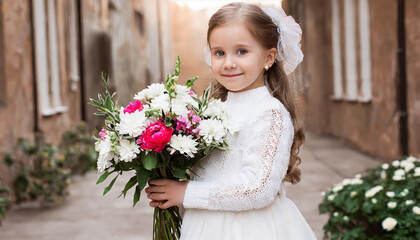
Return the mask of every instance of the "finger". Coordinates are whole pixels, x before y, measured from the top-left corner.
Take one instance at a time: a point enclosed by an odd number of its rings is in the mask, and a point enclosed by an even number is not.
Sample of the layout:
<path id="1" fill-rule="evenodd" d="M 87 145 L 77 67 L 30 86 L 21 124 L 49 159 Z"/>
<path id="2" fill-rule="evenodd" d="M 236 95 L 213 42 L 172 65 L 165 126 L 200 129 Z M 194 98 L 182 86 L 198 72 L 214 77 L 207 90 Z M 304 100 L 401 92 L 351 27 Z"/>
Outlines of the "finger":
<path id="1" fill-rule="evenodd" d="M 150 207 L 160 207 L 158 206 L 162 204 L 162 202 L 158 201 L 151 201 L 149 204 Z"/>
<path id="2" fill-rule="evenodd" d="M 170 201 L 166 201 L 166 202 L 160 205 L 159 206 L 160 209 L 166 209 L 171 207 L 174 206 Z"/>
<path id="3" fill-rule="evenodd" d="M 152 200 L 155 201 L 161 201 L 168 200 L 168 197 L 167 199 L 166 194 L 158 193 L 151 193 L 153 194 L 148 194 L 148 196 L 147 197 Z"/>
<path id="4" fill-rule="evenodd" d="M 162 186 L 154 186 L 152 187 L 148 187 L 146 191 L 146 193 L 163 193 L 167 192 L 165 190 L 166 188 Z"/>
<path id="5" fill-rule="evenodd" d="M 166 185 L 168 181 L 168 179 L 153 179 L 155 180 L 151 180 L 147 183 L 149 183 L 149 185 L 153 185 L 157 186 L 162 185 Z"/>

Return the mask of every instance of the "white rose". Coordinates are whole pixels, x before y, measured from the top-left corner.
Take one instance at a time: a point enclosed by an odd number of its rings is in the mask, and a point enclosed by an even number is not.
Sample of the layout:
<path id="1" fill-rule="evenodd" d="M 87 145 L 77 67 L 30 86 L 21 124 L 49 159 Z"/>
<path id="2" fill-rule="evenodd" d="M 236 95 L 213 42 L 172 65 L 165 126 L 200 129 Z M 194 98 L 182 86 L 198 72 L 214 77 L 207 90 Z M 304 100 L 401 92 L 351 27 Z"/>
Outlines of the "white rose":
<path id="1" fill-rule="evenodd" d="M 412 156 L 409 156 L 405 161 L 411 162 L 415 162 L 419 160 L 418 159 Z"/>
<path id="2" fill-rule="evenodd" d="M 397 206 L 397 203 L 395 202 L 388 202 L 387 204 L 388 208 L 393 209 Z"/>
<path id="3" fill-rule="evenodd" d="M 384 220 L 383 219 L 382 225 L 383 229 L 389 231 L 393 230 L 397 224 L 397 222 L 394 218 L 390 217 L 389 217 Z"/>
<path id="4" fill-rule="evenodd" d="M 387 170 L 389 168 L 389 164 L 388 163 L 384 163 L 383 165 L 382 163 L 382 169 Z"/>
<path id="5" fill-rule="evenodd" d="M 398 160 L 396 160 L 392 162 L 392 164 L 394 167 L 398 167 L 400 165 L 400 161 Z"/>
<path id="6" fill-rule="evenodd" d="M 333 201 L 335 197 L 335 195 L 329 195 L 328 198 L 329 201 Z"/>
<path id="7" fill-rule="evenodd" d="M 420 215 L 420 207 L 416 206 L 415 205 L 412 209 L 412 210 L 416 215 Z"/>
<path id="8" fill-rule="evenodd" d="M 395 197 L 395 193 L 391 191 L 387 191 L 389 192 L 386 192 L 386 195 L 391 198 Z"/>
<path id="9" fill-rule="evenodd" d="M 410 205 L 414 204 L 414 201 L 412 200 L 406 200 L 405 203 L 406 205 Z"/>
<path id="10" fill-rule="evenodd" d="M 376 204 L 377 203 L 377 199 L 376 198 L 372 198 L 372 200 L 371 200 L 373 204 Z"/>

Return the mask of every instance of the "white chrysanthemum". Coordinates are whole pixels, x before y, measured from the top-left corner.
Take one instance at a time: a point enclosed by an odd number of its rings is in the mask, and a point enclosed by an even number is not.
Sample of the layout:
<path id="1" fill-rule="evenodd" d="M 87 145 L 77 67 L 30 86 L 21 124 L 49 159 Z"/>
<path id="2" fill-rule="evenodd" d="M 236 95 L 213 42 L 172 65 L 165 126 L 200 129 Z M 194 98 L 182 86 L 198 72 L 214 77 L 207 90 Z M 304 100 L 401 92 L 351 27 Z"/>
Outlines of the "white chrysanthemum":
<path id="1" fill-rule="evenodd" d="M 378 186 L 374 187 L 370 189 L 367 192 L 366 190 L 365 197 L 368 198 L 373 197 L 374 195 L 383 189 L 383 187 L 381 186 Z"/>
<path id="2" fill-rule="evenodd" d="M 343 189 L 343 185 L 339 184 L 337 184 L 337 185 L 333 187 L 332 191 L 334 192 L 338 192 L 342 190 Z"/>
<path id="3" fill-rule="evenodd" d="M 213 117 L 215 116 L 222 117 L 225 111 L 224 103 L 219 99 L 218 100 L 214 100 L 209 102 L 207 107 L 203 113 L 203 116 L 208 117 Z"/>
<path id="4" fill-rule="evenodd" d="M 222 142 L 225 135 L 226 135 L 226 131 L 221 121 L 216 119 L 207 119 L 201 121 L 198 127 L 200 130 L 199 135 L 202 136 L 205 141 L 206 144 L 209 145 L 213 142 L 217 144 Z"/>
<path id="5" fill-rule="evenodd" d="M 147 123 L 147 119 L 145 115 L 144 111 L 136 111 L 132 113 L 125 113 L 124 115 L 123 108 L 121 108 L 120 113 L 120 118 L 121 122 L 116 125 L 116 130 L 121 134 L 127 134 L 132 137 L 137 137 L 145 130 Z"/>
<path id="6" fill-rule="evenodd" d="M 397 206 L 397 203 L 395 202 L 388 202 L 387 204 L 388 208 L 393 209 Z"/>
<path id="7" fill-rule="evenodd" d="M 198 142 L 194 140 L 192 136 L 191 135 L 187 136 L 179 135 L 173 135 L 169 143 L 169 144 L 172 149 L 170 153 L 172 154 L 176 151 L 178 151 L 182 154 L 188 155 L 189 157 L 193 158 L 195 153 L 197 153 L 197 148 Z"/>
<path id="8" fill-rule="evenodd" d="M 363 183 L 363 180 L 359 178 L 355 178 L 350 180 L 350 184 L 355 185 L 359 185 Z"/>
<path id="9" fill-rule="evenodd" d="M 122 139 L 119 146 L 117 146 L 120 156 L 120 160 L 122 161 L 129 162 L 133 160 L 140 152 L 139 146 L 134 142 L 136 141 L 130 141 L 126 139 Z"/>
<path id="10" fill-rule="evenodd" d="M 415 164 L 412 162 L 410 162 L 406 161 L 402 163 L 401 166 L 403 167 L 406 172 L 408 172 L 413 169 L 415 168 Z"/>
<path id="11" fill-rule="evenodd" d="M 171 99 L 171 102 L 172 112 L 179 116 L 183 116 L 188 114 L 190 110 L 186 107 L 191 106 L 195 108 L 198 108 L 198 103 L 188 94 L 177 94 L 177 95 L 175 98 Z"/>
<path id="12" fill-rule="evenodd" d="M 162 111 L 162 109 L 165 113 L 169 112 L 170 108 L 170 99 L 168 94 L 162 94 L 153 99 L 150 104 L 150 109 Z"/>
<path id="13" fill-rule="evenodd" d="M 416 167 L 414 171 L 415 171 L 414 174 L 415 178 L 416 177 L 420 176 L 420 167 Z"/>
<path id="14" fill-rule="evenodd" d="M 389 168 L 389 164 L 388 163 L 384 163 L 383 165 L 382 163 L 382 169 L 387 170 Z"/>
<path id="15" fill-rule="evenodd" d="M 385 171 L 381 171 L 381 174 L 380 175 L 382 180 L 385 180 L 387 176 L 386 172 Z"/>
<path id="16" fill-rule="evenodd" d="M 386 193 L 386 197 L 387 196 L 391 198 L 395 197 L 395 192 L 391 191 L 387 191 Z"/>
<path id="17" fill-rule="evenodd" d="M 413 163 L 417 161 L 418 161 L 420 160 L 412 156 L 409 156 L 405 161 L 409 162 L 413 162 Z"/>
<path id="18" fill-rule="evenodd" d="M 415 215 L 420 215 L 420 207 L 416 206 L 415 205 L 412 209 L 413 213 L 417 214 Z"/>
<path id="19" fill-rule="evenodd" d="M 155 84 L 152 84 L 147 88 L 139 92 L 135 95 L 134 99 L 137 100 L 143 101 L 146 100 L 146 101 L 154 98 L 158 96 L 162 95 L 165 90 L 165 86 L 163 84 L 157 83 L 153 83 Z"/>
<path id="20" fill-rule="evenodd" d="M 405 178 L 405 170 L 403 169 L 399 169 L 394 172 L 393 180 L 398 181 L 404 180 Z"/>
<path id="21" fill-rule="evenodd" d="M 383 219 L 382 225 L 383 229 L 389 231 L 393 230 L 397 224 L 397 220 L 393 219 L 395 218 L 389 217 L 384 220 Z"/>
<path id="22" fill-rule="evenodd" d="M 115 153 L 112 150 L 112 144 L 111 139 L 109 135 L 107 135 L 103 141 L 99 140 L 95 145 L 95 150 L 99 152 L 99 154 L 97 162 L 97 166 L 98 172 L 102 172 L 111 165 L 110 161 L 113 159 L 117 160 Z"/>

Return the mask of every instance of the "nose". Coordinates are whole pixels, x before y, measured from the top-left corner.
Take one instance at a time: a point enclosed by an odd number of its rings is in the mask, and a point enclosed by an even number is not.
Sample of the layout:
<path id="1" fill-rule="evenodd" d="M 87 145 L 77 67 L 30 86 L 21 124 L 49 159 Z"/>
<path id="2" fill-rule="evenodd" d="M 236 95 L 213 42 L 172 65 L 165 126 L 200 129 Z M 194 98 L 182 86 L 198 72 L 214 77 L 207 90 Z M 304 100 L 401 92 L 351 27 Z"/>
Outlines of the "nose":
<path id="1" fill-rule="evenodd" d="M 232 56 L 228 55 L 226 55 L 223 67 L 225 69 L 235 69 L 237 65 L 236 64 Z"/>

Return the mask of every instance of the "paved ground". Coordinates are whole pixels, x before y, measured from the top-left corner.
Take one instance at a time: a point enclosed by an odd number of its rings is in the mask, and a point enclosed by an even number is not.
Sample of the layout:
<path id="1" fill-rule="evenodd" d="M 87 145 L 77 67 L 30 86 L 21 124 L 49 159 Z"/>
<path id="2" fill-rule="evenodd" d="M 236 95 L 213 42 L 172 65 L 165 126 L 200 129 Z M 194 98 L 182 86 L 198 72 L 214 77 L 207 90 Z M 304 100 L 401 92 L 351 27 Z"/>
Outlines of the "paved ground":
<path id="1" fill-rule="evenodd" d="M 131 207 L 132 194 L 128 195 L 126 199 L 115 199 L 125 182 L 122 178 L 117 180 L 113 189 L 103 198 L 102 191 L 107 184 L 95 185 L 98 174 L 90 173 L 83 177 L 75 178 L 70 189 L 70 195 L 62 205 L 42 210 L 37 208 L 35 203 L 19 207 L 15 206 L 7 212 L 7 217 L 0 228 L 0 240 L 53 240 L 57 239 L 64 240 L 94 240 L 98 239 L 147 240 L 152 240 L 152 223 L 153 209 L 148 206 L 148 200 L 142 192 L 140 203 L 135 208 Z M 333 138 L 316 136 L 308 133 L 306 144 L 301 151 L 302 162 L 301 166 L 302 174 L 302 181 L 295 186 L 288 187 L 287 196 L 295 202 L 310 225 L 316 233 L 319 239 L 322 239 L 322 227 L 328 216 L 318 214 L 318 205 L 322 199 L 320 192 L 326 190 L 333 184 L 337 183 L 343 179 L 351 177 L 367 168 L 377 166 L 379 162 L 347 147 L 339 141 Z M 123 178 L 128 181 L 130 175 Z"/>

